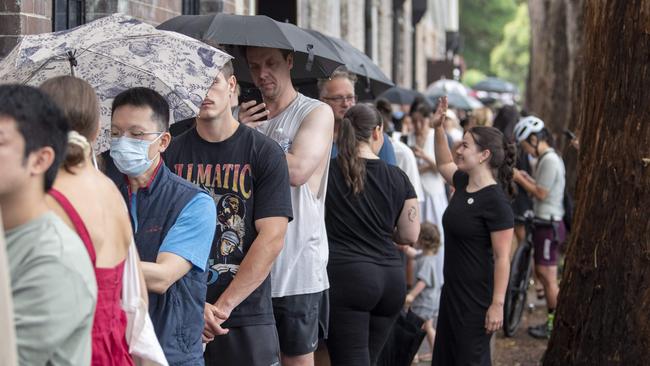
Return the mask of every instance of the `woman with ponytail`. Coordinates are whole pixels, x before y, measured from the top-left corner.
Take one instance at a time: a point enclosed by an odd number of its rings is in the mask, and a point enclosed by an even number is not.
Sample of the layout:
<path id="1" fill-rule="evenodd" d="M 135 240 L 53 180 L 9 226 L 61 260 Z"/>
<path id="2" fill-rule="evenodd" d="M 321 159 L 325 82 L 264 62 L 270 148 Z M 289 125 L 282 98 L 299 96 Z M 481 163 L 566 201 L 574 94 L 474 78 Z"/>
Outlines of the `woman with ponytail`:
<path id="1" fill-rule="evenodd" d="M 327 344 L 333 365 L 369 366 L 376 363 L 394 322 L 403 304 L 406 293 L 405 275 L 400 255 L 394 243 L 411 245 L 417 241 L 420 229 L 417 198 L 409 179 L 399 168 L 387 165 L 376 156 L 383 143 L 382 117 L 373 106 L 359 104 L 349 109 L 341 122 L 337 140 L 338 156 L 330 164 L 325 217 L 330 250 L 328 266 L 330 305 L 330 325 Z"/>
<path id="2" fill-rule="evenodd" d="M 121 195 L 111 180 L 98 171 L 94 165 L 94 155 L 91 145 L 99 135 L 99 106 L 96 94 L 87 82 L 71 76 L 61 76 L 49 80 L 41 85 L 41 90 L 48 94 L 64 113 L 70 125 L 71 131 L 68 137 L 68 144 L 63 164 L 49 193 L 48 206 L 79 235 L 86 247 L 95 268 L 98 293 L 92 332 L 92 365 L 113 366 L 134 365 L 126 340 L 126 316 L 121 307 L 122 282 L 125 260 L 133 239 L 128 214 Z M 140 270 L 140 287 L 145 288 L 144 279 Z"/>
<path id="3" fill-rule="evenodd" d="M 443 216 L 446 249 L 444 268 L 445 283 L 442 290 L 436 340 L 434 347 L 432 365 L 491 365 L 490 338 L 503 324 L 503 308 L 510 270 L 509 256 L 514 224 L 514 219 L 508 196 L 514 193 L 512 178 L 516 152 L 514 145 L 509 144 L 501 132 L 494 127 L 474 127 L 465 132 L 462 143 L 455 151 L 457 164 L 455 163 L 447 143 L 443 123 L 447 106 L 447 98 L 442 98 L 434 115 L 433 124 L 435 131 L 435 152 L 438 169 L 446 181 L 454 187 L 455 191 Z"/>

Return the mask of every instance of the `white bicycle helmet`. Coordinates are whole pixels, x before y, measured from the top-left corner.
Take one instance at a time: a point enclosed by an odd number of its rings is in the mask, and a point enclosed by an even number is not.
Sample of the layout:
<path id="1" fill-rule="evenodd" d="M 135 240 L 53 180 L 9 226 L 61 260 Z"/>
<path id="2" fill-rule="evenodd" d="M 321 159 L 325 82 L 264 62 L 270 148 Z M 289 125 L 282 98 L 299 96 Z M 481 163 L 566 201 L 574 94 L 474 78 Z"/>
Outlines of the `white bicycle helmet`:
<path id="1" fill-rule="evenodd" d="M 532 116 L 528 116 L 523 118 L 515 125 L 513 133 L 517 143 L 520 143 L 528 138 L 531 134 L 541 132 L 544 128 L 544 122 L 540 119 L 536 117 Z"/>

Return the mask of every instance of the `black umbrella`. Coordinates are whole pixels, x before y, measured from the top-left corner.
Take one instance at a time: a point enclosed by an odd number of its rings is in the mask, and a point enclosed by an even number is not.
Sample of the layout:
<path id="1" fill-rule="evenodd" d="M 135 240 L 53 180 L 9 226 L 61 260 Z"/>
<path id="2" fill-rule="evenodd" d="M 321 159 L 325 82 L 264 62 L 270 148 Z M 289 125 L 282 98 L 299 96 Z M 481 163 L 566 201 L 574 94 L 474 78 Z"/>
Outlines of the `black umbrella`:
<path id="1" fill-rule="evenodd" d="M 379 95 L 380 98 L 384 98 L 394 104 L 409 105 L 414 101 L 416 97 L 424 98 L 424 95 L 418 92 L 413 90 L 396 86 L 389 89 L 383 93 Z"/>
<path id="2" fill-rule="evenodd" d="M 314 30 L 305 30 L 330 47 L 341 59 L 344 63 L 347 69 L 358 76 L 357 90 L 357 94 L 362 100 L 367 99 L 373 99 L 383 92 L 395 85 L 374 62 L 364 53 L 344 40 L 337 38 L 328 36 Z"/>
<path id="3" fill-rule="evenodd" d="M 209 15 L 184 15 L 173 18 L 159 25 L 159 29 L 178 32 L 200 40 L 206 40 L 229 46 L 250 46 L 274 48 L 294 51 L 294 66 L 292 72 L 292 78 L 327 78 L 343 61 L 326 45 L 309 33 L 290 23 L 282 23 L 265 16 L 248 16 L 218 13 Z M 237 76 L 243 81 L 252 82 L 241 47 L 226 47 L 227 51 L 235 57 L 234 65 Z"/>
<path id="4" fill-rule="evenodd" d="M 473 89 L 478 90 L 490 92 L 503 93 L 509 93 L 516 94 L 518 91 L 516 86 L 511 83 L 498 78 L 493 77 L 489 77 L 485 79 L 474 85 Z"/>

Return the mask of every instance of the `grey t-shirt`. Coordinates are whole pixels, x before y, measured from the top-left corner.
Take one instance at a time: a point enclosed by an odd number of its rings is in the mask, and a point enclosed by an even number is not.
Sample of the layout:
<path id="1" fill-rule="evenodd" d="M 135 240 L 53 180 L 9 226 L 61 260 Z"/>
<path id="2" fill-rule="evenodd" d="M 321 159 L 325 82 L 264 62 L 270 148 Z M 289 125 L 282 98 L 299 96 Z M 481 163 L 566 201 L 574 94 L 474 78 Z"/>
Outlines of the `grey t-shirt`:
<path id="1" fill-rule="evenodd" d="M 7 232 L 6 237 L 12 295 L 14 302 L 14 313 L 19 361 L 21 365 L 89 365 L 91 360 L 91 334 L 97 291 L 94 270 L 87 251 L 79 237 L 51 211 Z"/>
<path id="2" fill-rule="evenodd" d="M 547 190 L 549 195 L 543 200 L 534 199 L 534 211 L 536 217 L 547 220 L 561 221 L 564 215 L 564 208 L 563 203 L 565 184 L 565 167 L 562 160 L 553 148 L 549 148 L 539 159 L 534 174 L 534 178 L 537 185 Z"/>
<path id="3" fill-rule="evenodd" d="M 421 280 L 427 285 L 414 300 L 411 306 L 412 311 L 417 315 L 425 320 L 432 319 L 438 315 L 440 296 L 441 289 L 440 289 L 435 277 L 436 269 L 436 260 L 434 255 L 421 255 L 416 258 L 415 269 L 415 276 L 417 281 Z"/>

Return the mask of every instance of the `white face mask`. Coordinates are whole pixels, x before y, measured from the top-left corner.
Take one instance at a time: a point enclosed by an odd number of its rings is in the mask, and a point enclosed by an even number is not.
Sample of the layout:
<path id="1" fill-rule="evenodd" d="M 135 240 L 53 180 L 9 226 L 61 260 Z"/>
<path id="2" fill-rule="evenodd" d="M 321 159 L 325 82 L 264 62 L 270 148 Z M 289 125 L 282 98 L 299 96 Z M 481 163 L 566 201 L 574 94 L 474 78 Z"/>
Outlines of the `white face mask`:
<path id="1" fill-rule="evenodd" d="M 149 152 L 149 146 L 162 136 L 162 132 L 157 138 L 151 141 L 131 138 L 122 136 L 122 137 L 111 139 L 110 155 L 119 171 L 130 177 L 136 177 L 142 175 L 151 167 L 153 160 L 148 158 Z"/>

